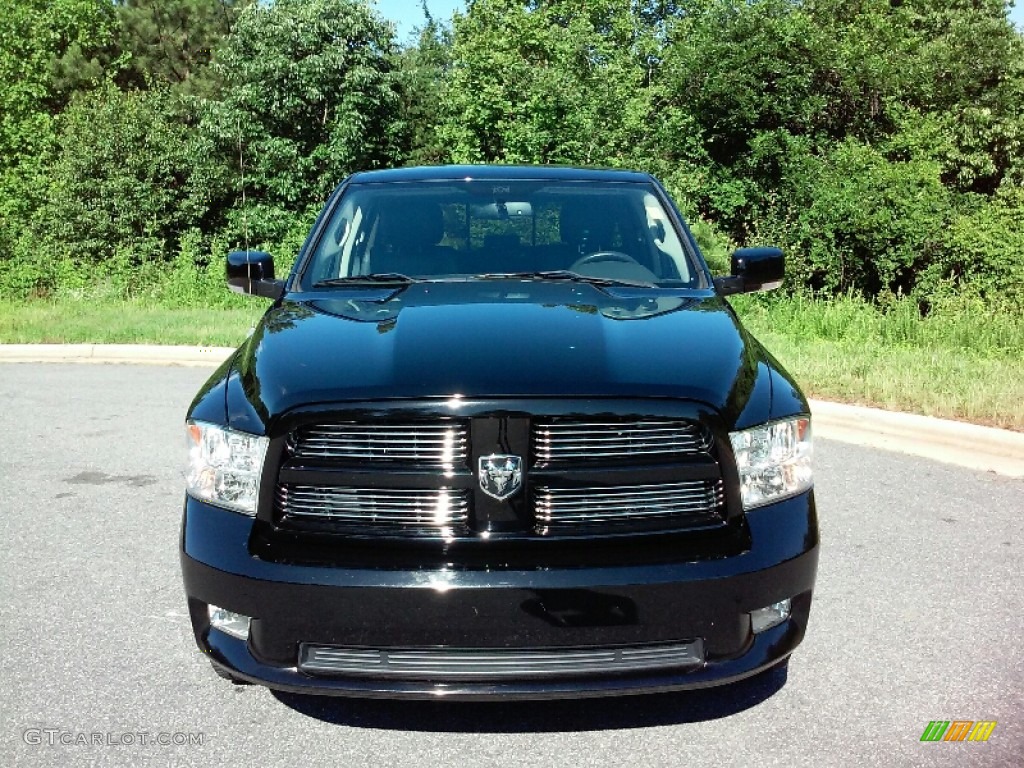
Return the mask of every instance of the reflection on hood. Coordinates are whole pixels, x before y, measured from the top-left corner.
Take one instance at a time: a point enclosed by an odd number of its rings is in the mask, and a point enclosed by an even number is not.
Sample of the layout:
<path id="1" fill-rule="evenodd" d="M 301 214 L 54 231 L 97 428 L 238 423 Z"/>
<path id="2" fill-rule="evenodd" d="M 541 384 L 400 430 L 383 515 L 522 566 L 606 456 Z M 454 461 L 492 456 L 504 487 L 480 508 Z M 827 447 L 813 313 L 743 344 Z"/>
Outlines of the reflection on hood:
<path id="1" fill-rule="evenodd" d="M 396 288 L 347 288 L 314 294 L 292 294 L 267 313 L 239 357 L 237 371 L 254 411 L 266 421 L 293 407 L 318 403 L 405 398 L 465 397 L 470 398 L 655 397 L 687 399 L 735 416 L 744 408 L 757 379 L 766 383 L 764 352 L 741 329 L 725 301 L 712 293 L 639 288 L 600 288 L 583 283 L 508 282 L 424 282 Z"/>
<path id="2" fill-rule="evenodd" d="M 513 283 L 514 287 L 462 282 L 411 285 L 400 288 L 346 290 L 342 296 L 333 293 L 328 297 L 314 299 L 306 302 L 312 309 L 341 318 L 361 322 L 393 323 L 404 308 L 458 304 L 494 303 L 539 303 L 546 307 L 562 306 L 575 311 L 600 315 L 615 320 L 642 319 L 675 311 L 698 304 L 699 300 L 674 293 L 655 295 L 645 289 L 587 289 L 588 303 L 569 303 L 558 305 L 548 303 L 547 286 L 539 283 Z"/>

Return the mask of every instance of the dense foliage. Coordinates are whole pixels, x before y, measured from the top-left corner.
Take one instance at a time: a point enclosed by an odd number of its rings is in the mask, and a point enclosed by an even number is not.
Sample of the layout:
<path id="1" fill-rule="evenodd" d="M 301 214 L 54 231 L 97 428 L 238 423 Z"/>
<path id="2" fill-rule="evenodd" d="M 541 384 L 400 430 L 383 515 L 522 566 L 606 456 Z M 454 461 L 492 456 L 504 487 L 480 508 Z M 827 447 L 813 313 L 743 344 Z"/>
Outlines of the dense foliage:
<path id="1" fill-rule="evenodd" d="M 425 162 L 502 162 L 583 164 L 648 169 L 664 179 L 718 266 L 732 245 L 774 243 L 788 251 L 792 289 L 829 295 L 853 293 L 885 303 L 900 295 L 912 296 L 924 312 L 951 302 L 972 301 L 1020 312 L 1024 306 L 1024 39 L 1007 21 L 1005 0 L 475 0 L 448 27 L 419 10 L 420 28 L 405 45 L 365 0 L 7 0 L 0 11 L 0 288 L 8 295 L 42 294 L 104 283 L 133 294 L 163 274 L 201 276 L 228 243 L 267 244 L 288 262 L 325 195 L 344 175 L 359 169 Z"/>

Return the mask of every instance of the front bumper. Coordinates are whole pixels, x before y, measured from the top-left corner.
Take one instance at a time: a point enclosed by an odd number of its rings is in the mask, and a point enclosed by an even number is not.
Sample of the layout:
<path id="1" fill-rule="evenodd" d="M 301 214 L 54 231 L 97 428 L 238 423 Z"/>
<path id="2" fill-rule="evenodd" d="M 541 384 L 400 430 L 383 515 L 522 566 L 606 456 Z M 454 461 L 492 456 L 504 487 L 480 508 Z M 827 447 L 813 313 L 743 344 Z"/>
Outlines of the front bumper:
<path id="1" fill-rule="evenodd" d="M 248 550 L 252 519 L 187 499 L 182 534 L 182 568 L 197 644 L 214 662 L 235 677 L 281 690 L 317 694 L 401 698 L 550 698 L 659 692 L 723 684 L 754 675 L 784 660 L 800 643 L 806 630 L 818 558 L 818 531 L 811 492 L 749 513 L 752 547 L 738 556 L 689 562 L 524 570 L 394 570 L 293 565 L 257 559 Z M 549 649 L 629 647 L 680 642 L 699 639 L 706 655 L 701 665 L 638 672 L 536 679 L 468 680 L 404 679 L 308 674 L 297 668 L 301 642 L 360 649 Z M 247 642 L 210 629 L 206 609 L 209 603 L 253 618 Z M 749 611 L 792 597 L 792 613 L 785 622 L 758 634 L 751 632 Z"/>

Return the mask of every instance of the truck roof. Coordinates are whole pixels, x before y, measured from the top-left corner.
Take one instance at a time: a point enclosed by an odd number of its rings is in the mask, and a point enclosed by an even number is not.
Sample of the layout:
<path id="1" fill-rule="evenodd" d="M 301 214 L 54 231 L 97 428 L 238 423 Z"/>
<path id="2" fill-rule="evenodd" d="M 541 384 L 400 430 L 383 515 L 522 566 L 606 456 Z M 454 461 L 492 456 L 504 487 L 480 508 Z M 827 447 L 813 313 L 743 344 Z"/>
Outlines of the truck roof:
<path id="1" fill-rule="evenodd" d="M 407 167 L 358 172 L 349 177 L 349 183 L 365 183 L 466 180 L 477 179 L 525 180 L 605 181 L 624 182 L 651 182 L 653 177 L 646 173 L 628 170 L 585 168 L 551 165 L 478 165 L 451 165 Z"/>

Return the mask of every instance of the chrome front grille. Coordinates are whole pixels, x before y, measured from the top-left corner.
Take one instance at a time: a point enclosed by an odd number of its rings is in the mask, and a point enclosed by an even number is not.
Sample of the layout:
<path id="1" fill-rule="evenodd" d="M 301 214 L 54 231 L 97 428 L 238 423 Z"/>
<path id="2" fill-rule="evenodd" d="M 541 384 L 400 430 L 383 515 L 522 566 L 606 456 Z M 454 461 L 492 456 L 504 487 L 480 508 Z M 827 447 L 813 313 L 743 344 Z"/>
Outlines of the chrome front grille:
<path id="1" fill-rule="evenodd" d="M 724 527 L 728 519 L 721 474 L 709 428 L 698 422 L 677 417 L 549 416 L 532 419 L 487 414 L 478 417 L 423 419 L 317 421 L 295 428 L 286 438 L 273 501 L 273 520 L 277 526 L 291 531 L 391 538 L 496 540 L 620 536 Z M 490 497 L 475 458 L 497 450 L 523 454 L 522 489 L 506 500 Z"/>
<path id="2" fill-rule="evenodd" d="M 572 677 L 699 667 L 704 663 L 703 640 L 697 639 L 689 642 L 622 647 L 526 649 L 510 648 L 459 649 L 455 648 L 405 649 L 384 649 L 341 647 L 301 644 L 298 668 L 310 674 L 402 679 L 446 681 L 532 679 L 539 677 Z"/>
<path id="3" fill-rule="evenodd" d="M 636 421 L 549 421 L 535 422 L 532 429 L 531 444 L 536 465 L 541 467 L 566 463 L 634 461 L 706 454 L 711 446 L 710 433 L 699 424 L 687 421 L 651 419 Z"/>
<path id="4" fill-rule="evenodd" d="M 277 493 L 277 511 L 284 519 L 298 522 L 311 520 L 329 524 L 332 530 L 351 534 L 448 537 L 462 535 L 468 531 L 469 496 L 466 490 L 436 489 L 367 488 L 280 484 Z"/>
<path id="5" fill-rule="evenodd" d="M 660 484 L 562 488 L 539 486 L 534 489 L 535 530 L 540 535 L 618 533 L 622 527 L 639 530 L 656 526 L 659 530 L 688 528 L 722 522 L 724 495 L 721 480 L 700 480 Z"/>
<path id="6" fill-rule="evenodd" d="M 289 437 L 288 448 L 291 456 L 342 462 L 384 463 L 426 467 L 440 467 L 465 466 L 468 453 L 468 428 L 464 422 L 440 421 L 433 423 L 384 423 L 378 424 L 349 422 L 298 427 Z"/>

